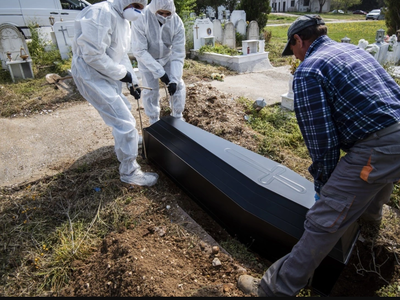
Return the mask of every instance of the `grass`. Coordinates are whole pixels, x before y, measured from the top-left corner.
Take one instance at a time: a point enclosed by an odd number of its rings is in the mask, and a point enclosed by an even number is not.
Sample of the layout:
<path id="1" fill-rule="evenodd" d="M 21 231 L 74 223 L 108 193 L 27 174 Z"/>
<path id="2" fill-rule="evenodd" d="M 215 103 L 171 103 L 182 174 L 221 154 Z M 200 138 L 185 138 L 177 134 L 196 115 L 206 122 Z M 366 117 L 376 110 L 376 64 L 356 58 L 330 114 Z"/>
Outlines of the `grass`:
<path id="1" fill-rule="evenodd" d="M 0 201 L 1 212 L 0 225 L 2 229 L 0 236 L 1 253 L 0 258 L 0 284 L 3 288 L 2 292 L 11 296 L 38 296 L 44 291 L 56 291 L 68 282 L 71 262 L 77 259 L 83 259 L 92 253 L 95 248 L 106 234 L 132 222 L 132 218 L 124 209 L 124 198 L 139 196 L 129 192 L 121 185 L 115 185 L 112 178 L 119 178 L 115 167 L 107 167 L 108 162 L 117 163 L 110 150 L 110 155 L 83 169 L 79 168 L 50 177 L 18 187 L 18 192 L 12 189 L 1 188 Z M 94 187 L 102 187 L 101 193 L 95 191 Z"/>
<path id="2" fill-rule="evenodd" d="M 267 26 L 270 25 L 282 24 L 291 23 L 298 17 L 302 15 L 304 15 L 304 13 L 293 12 L 289 12 L 291 13 L 275 15 L 277 14 L 269 14 L 268 19 Z M 322 13 L 320 14 L 319 14 L 323 19 L 327 21 L 336 20 L 365 20 L 365 16 L 364 15 L 342 14 Z"/>
<path id="3" fill-rule="evenodd" d="M 326 25 L 328 28 L 328 36 L 335 41 L 340 42 L 345 36 L 351 39 L 350 43 L 357 45 L 360 39 L 364 39 L 371 43 L 375 43 L 376 31 L 383 28 L 387 32 L 385 21 L 381 20 L 379 21 L 358 22 L 346 23 L 327 23 Z M 290 25 L 283 25 L 281 26 L 267 26 L 267 30 L 271 31 L 272 35 L 274 41 L 279 41 L 285 44 L 287 40 L 287 31 Z"/>
<path id="4" fill-rule="evenodd" d="M 385 21 L 382 20 L 378 21 L 356 22 L 328 23 L 326 24 L 328 28 L 328 36 L 339 43 L 345 37 L 350 38 L 350 43 L 357 45 L 360 39 L 364 39 L 371 43 L 375 42 L 376 31 L 380 29 L 387 31 Z M 276 66 L 289 65 L 289 57 L 282 57 L 281 54 L 287 42 L 287 31 L 290 25 L 286 24 L 287 25 L 275 26 L 266 26 L 266 30 L 270 32 L 271 37 L 270 41 L 266 44 L 266 51 L 269 51 L 269 58 L 272 65 Z M 343 18 L 351 16 L 349 15 L 340 16 Z M 297 17 L 289 17 L 293 19 L 292 23 Z"/>

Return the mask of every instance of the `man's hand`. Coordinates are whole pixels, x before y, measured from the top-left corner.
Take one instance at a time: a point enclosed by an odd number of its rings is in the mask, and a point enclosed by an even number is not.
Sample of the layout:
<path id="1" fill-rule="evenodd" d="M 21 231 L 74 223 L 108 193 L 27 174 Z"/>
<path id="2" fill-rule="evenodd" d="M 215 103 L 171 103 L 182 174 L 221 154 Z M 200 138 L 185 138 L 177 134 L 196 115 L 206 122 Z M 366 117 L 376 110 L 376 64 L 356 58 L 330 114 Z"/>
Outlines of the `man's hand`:
<path id="1" fill-rule="evenodd" d="M 124 78 L 120 79 L 121 82 L 132 83 L 132 76 L 130 72 L 128 70 Z"/>
<path id="2" fill-rule="evenodd" d="M 141 94 L 141 90 L 136 83 L 135 85 L 130 87 L 130 93 L 136 100 L 140 99 Z"/>
<path id="3" fill-rule="evenodd" d="M 168 86 L 168 91 L 171 97 L 172 96 L 175 94 L 177 88 L 177 84 L 175 83 L 170 83 Z"/>
<path id="4" fill-rule="evenodd" d="M 166 73 L 159 79 L 168 86 L 168 85 L 170 81 L 168 76 Z"/>

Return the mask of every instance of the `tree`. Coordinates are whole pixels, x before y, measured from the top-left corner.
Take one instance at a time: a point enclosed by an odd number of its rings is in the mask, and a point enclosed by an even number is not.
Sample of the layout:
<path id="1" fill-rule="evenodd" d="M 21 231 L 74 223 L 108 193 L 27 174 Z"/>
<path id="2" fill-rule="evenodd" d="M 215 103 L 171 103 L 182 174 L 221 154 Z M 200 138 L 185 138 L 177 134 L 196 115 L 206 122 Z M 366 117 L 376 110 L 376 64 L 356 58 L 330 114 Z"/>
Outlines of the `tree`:
<path id="1" fill-rule="evenodd" d="M 320 7 L 319 10 L 320 15 L 322 12 L 323 7 L 325 4 L 327 0 L 318 0 L 319 2 Z"/>
<path id="2" fill-rule="evenodd" d="M 354 5 L 353 5 L 348 9 L 353 10 L 360 9 L 366 11 L 371 11 L 371 10 L 380 8 L 384 6 L 384 0 L 362 0 L 362 3 Z"/>
<path id="3" fill-rule="evenodd" d="M 339 8 L 342 9 L 347 13 L 349 8 L 355 5 L 361 4 L 362 0 L 336 0 L 335 2 L 337 3 Z"/>
<path id="4" fill-rule="evenodd" d="M 242 0 L 237 8 L 246 12 L 246 17 L 248 22 L 255 20 L 258 24 L 261 31 L 263 30 L 267 23 L 268 19 L 268 15 L 271 11 L 270 2 L 270 0 Z"/>
<path id="5" fill-rule="evenodd" d="M 236 0 L 225 0 L 225 4 L 222 5 L 225 5 L 228 10 L 231 11 L 235 10 L 238 5 L 238 1 Z"/>
<path id="6" fill-rule="evenodd" d="M 175 0 L 174 2 L 176 10 L 176 12 L 183 20 L 183 14 L 185 13 L 194 11 L 194 10 L 196 6 L 196 0 Z"/>
<path id="7" fill-rule="evenodd" d="M 218 11 L 218 6 L 223 5 L 225 5 L 225 0 L 196 0 L 197 6 L 195 10 L 196 13 L 199 14 L 201 9 L 205 9 L 208 6 L 212 7 L 217 13 Z"/>
<path id="8" fill-rule="evenodd" d="M 386 9 L 385 10 L 385 22 L 388 29 L 388 35 L 396 34 L 397 30 L 399 30 L 400 28 L 400 4 L 399 6 L 398 0 L 385 0 Z"/>

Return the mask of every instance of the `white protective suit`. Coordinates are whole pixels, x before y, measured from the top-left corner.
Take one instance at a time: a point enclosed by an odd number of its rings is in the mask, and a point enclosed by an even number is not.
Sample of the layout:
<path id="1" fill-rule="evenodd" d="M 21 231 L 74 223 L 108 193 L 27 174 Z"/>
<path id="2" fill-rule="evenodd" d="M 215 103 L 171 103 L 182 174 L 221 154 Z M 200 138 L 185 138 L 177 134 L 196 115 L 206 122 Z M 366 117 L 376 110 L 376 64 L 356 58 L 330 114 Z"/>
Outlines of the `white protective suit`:
<path id="1" fill-rule="evenodd" d="M 131 72 L 133 84 L 138 84 L 138 80 L 133 70 L 131 62 L 127 54 L 131 44 L 131 31 L 129 22 L 123 18 L 123 9 L 132 3 L 139 3 L 146 6 L 148 0 L 107 0 L 90 6 L 81 11 L 77 17 L 74 24 L 75 33 L 72 46 L 73 55 L 71 68 L 73 77 L 78 89 L 83 97 L 95 107 L 107 125 L 112 127 L 112 132 L 115 142 L 115 151 L 120 164 L 119 169 L 121 181 L 132 184 L 143 185 L 152 185 L 156 183 L 158 175 L 154 173 L 142 173 L 137 162 L 139 133 L 136 128 L 136 123 L 131 111 L 131 105 L 127 98 L 122 94 L 122 84 L 121 79 L 125 77 L 127 71 Z"/>
<path id="2" fill-rule="evenodd" d="M 178 118 L 183 119 L 182 114 L 185 106 L 186 94 L 186 88 L 182 79 L 185 54 L 185 29 L 182 21 L 175 11 L 175 6 L 173 0 L 152 0 L 144 11 L 144 17 L 132 23 L 132 51 L 138 62 L 138 67 L 142 75 L 142 79 L 143 85 L 152 88 L 152 90 L 144 90 L 142 94 L 145 113 L 149 117 L 150 125 L 158 121 L 160 114 L 160 108 L 159 79 L 166 73 L 170 79 L 170 83 L 177 83 L 177 89 L 174 95 L 170 96 L 171 116 Z M 171 11 L 171 17 L 164 25 L 160 25 L 155 13 L 159 10 Z"/>

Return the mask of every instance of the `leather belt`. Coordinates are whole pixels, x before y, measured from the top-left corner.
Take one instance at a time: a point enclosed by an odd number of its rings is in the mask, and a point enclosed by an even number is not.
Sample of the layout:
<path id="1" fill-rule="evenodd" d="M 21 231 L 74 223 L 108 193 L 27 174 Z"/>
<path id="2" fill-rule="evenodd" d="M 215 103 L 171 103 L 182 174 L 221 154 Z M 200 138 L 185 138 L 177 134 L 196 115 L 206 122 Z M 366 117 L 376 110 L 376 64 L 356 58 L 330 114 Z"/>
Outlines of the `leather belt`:
<path id="1" fill-rule="evenodd" d="M 363 141 L 368 141 L 374 139 L 379 138 L 386 135 L 400 130 L 400 122 L 398 122 L 386 128 L 380 130 L 371 134 L 366 138 L 361 141 L 365 142 Z"/>

